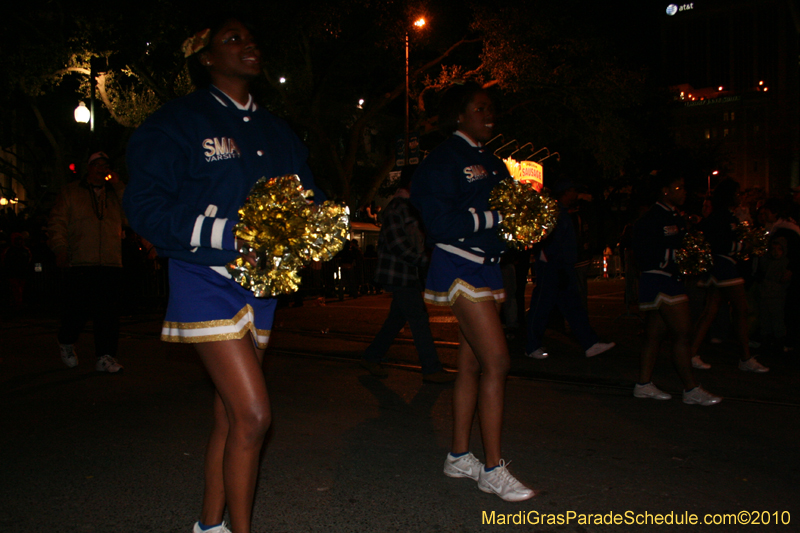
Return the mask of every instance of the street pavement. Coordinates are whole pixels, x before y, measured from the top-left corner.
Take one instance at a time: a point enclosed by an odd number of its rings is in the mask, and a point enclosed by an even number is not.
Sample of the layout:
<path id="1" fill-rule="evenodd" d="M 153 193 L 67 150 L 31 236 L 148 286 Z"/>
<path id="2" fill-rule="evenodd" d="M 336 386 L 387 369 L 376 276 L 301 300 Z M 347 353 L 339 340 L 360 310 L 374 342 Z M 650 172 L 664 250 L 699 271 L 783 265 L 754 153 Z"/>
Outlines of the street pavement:
<path id="1" fill-rule="evenodd" d="M 713 368 L 695 373 L 705 388 L 726 398 L 719 406 L 685 406 L 680 400 L 680 383 L 665 351 L 657 365 L 653 381 L 676 397 L 668 402 L 632 398 L 642 338 L 638 319 L 625 315 L 620 280 L 590 282 L 590 318 L 600 336 L 619 345 L 600 357 L 587 359 L 567 333 L 547 332 L 551 357 L 541 362 L 522 357 L 522 337 L 511 338 L 512 376 L 508 379 L 503 454 L 515 476 L 539 492 L 528 502 L 509 503 L 479 491 L 471 480 L 446 478 L 440 471 L 449 446 L 452 387 L 422 383 L 410 333 L 406 329 L 387 355 L 390 376 L 382 381 L 368 375 L 355 363 L 386 317 L 391 297 L 385 294 L 326 301 L 306 300 L 305 306 L 279 309 L 265 366 L 273 408 L 273 425 L 264 451 L 254 513 L 254 532 L 432 532 L 515 531 L 601 532 L 656 531 L 800 531 L 798 448 L 798 356 L 766 353 L 760 358 L 772 371 L 761 375 L 738 371 L 732 342 L 704 346 L 703 357 Z M 202 494 L 202 458 L 210 426 L 211 384 L 190 346 L 159 342 L 160 316 L 156 310 L 124 318 L 119 361 L 126 367 L 121 376 L 94 373 L 91 335 L 81 337 L 78 368 L 68 369 L 60 362 L 54 332 L 58 321 L 44 308 L 2 322 L 0 333 L 0 532 L 76 532 L 80 533 L 189 532 L 199 513 Z M 442 362 L 454 367 L 458 327 L 448 309 L 431 307 L 431 323 Z M 728 525 L 675 525 L 694 516 Z M 477 422 L 472 451 L 482 458 Z M 769 524 L 729 524 L 734 517 Z M 661 517 L 673 525 L 651 525 Z"/>

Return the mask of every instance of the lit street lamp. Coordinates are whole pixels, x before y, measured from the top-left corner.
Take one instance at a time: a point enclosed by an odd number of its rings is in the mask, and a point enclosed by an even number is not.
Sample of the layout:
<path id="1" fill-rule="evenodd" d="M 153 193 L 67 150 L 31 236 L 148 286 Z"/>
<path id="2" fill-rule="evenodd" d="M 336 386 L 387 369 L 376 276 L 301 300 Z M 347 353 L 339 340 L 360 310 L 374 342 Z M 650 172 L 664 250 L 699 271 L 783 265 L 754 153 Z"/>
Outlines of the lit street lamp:
<path id="1" fill-rule="evenodd" d="M 90 123 L 90 132 L 95 132 L 95 90 L 97 82 L 96 76 L 104 74 L 107 69 L 107 59 L 102 57 L 92 57 L 90 60 L 90 85 L 91 89 L 90 96 L 90 103 L 88 109 L 85 103 L 81 101 L 74 111 L 74 118 L 77 123 Z"/>
<path id="2" fill-rule="evenodd" d="M 85 103 L 81 101 L 74 111 L 74 118 L 76 122 L 81 123 L 88 123 L 91 117 L 91 114 Z"/>
<path id="3" fill-rule="evenodd" d="M 409 98 L 410 100 L 409 91 L 409 34 L 406 30 L 405 39 L 405 133 L 404 156 L 404 166 L 409 166 Z M 412 24 L 418 28 L 422 28 L 426 22 L 424 18 L 421 17 Z"/>

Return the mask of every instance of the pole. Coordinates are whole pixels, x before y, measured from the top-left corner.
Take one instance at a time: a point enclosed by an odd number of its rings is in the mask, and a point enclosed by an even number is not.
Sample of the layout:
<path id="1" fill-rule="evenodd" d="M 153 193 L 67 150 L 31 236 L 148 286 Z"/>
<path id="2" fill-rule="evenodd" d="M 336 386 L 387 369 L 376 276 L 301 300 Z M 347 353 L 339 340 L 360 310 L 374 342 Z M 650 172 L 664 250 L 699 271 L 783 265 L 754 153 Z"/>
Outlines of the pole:
<path id="1" fill-rule="evenodd" d="M 404 155 L 404 165 L 406 168 L 409 164 L 409 34 L 406 30 L 405 39 L 405 132 Z"/>
<path id="2" fill-rule="evenodd" d="M 94 133 L 95 117 L 95 73 L 94 62 L 90 60 L 90 84 L 91 88 L 90 99 L 90 132 Z"/>

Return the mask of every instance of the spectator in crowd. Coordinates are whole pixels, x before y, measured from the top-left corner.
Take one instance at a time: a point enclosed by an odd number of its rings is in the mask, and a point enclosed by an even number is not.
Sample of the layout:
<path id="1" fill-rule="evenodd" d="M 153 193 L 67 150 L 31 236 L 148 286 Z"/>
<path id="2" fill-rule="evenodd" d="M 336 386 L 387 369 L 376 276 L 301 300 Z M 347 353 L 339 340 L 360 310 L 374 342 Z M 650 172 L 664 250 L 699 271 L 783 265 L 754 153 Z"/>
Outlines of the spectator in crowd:
<path id="1" fill-rule="evenodd" d="M 26 245 L 23 233 L 16 232 L 11 234 L 10 240 L 10 244 L 2 253 L 0 260 L 4 273 L 8 280 L 14 310 L 18 312 L 23 308 L 25 286 L 32 271 L 33 261 L 33 257 L 31 251 Z"/>
<path id="2" fill-rule="evenodd" d="M 95 341 L 96 371 L 116 373 L 124 369 L 116 360 L 119 338 L 119 317 L 122 270 L 122 231 L 124 220 L 122 201 L 125 188 L 117 173 L 111 169 L 109 157 L 102 151 L 89 156 L 87 174 L 83 179 L 70 183 L 63 187 L 51 212 L 48 228 L 50 246 L 56 258 L 56 266 L 62 270 L 62 306 L 61 325 L 58 336 L 61 359 L 70 368 L 79 364 L 75 345 L 88 319 L 92 319 Z"/>
<path id="3" fill-rule="evenodd" d="M 381 207 L 377 205 L 373 199 L 365 209 L 368 221 L 376 225 L 381 225 Z"/>
<path id="4" fill-rule="evenodd" d="M 758 321 L 762 345 L 771 345 L 783 350 L 788 351 L 785 343 L 787 331 L 785 320 L 785 308 L 787 291 L 792 275 L 789 269 L 789 260 L 785 253 L 786 247 L 786 239 L 782 237 L 776 237 L 769 242 L 769 249 L 766 256 L 759 258 L 756 285 L 758 304 Z"/>
<path id="5" fill-rule="evenodd" d="M 360 365 L 376 377 L 385 377 L 389 374 L 380 363 L 394 340 L 406 323 L 410 326 L 422 368 L 423 381 L 430 383 L 448 383 L 456 379 L 456 374 L 444 371 L 438 357 L 430 328 L 428 313 L 421 293 L 423 286 L 419 270 L 425 267 L 428 261 L 419 215 L 409 200 L 409 189 L 410 175 L 406 174 L 393 198 L 383 213 L 383 222 L 379 236 L 378 263 L 375 274 L 375 281 L 393 294 L 389 313 L 381 329 L 364 354 Z"/>
<path id="6" fill-rule="evenodd" d="M 530 306 L 527 322 L 527 337 L 525 355 L 535 359 L 546 359 L 549 355 L 543 344 L 543 338 L 551 312 L 556 305 L 569 324 L 572 331 L 585 352 L 586 357 L 594 357 L 607 351 L 615 346 L 614 342 L 606 343 L 601 341 L 590 325 L 587 310 L 584 306 L 575 267 L 578 257 L 578 248 L 574 226 L 569 210 L 578 198 L 577 188 L 571 180 L 562 178 L 552 188 L 560 209 L 556 227 L 542 243 L 535 262 L 536 284 L 530 300 Z"/>
<path id="7" fill-rule="evenodd" d="M 784 215 L 785 212 L 779 200 L 775 199 L 769 199 L 762 206 L 758 213 L 758 220 L 768 232 L 770 241 L 781 237 L 784 241 L 784 254 L 788 262 L 787 268 L 788 284 L 786 291 L 784 314 L 786 329 L 786 337 L 784 341 L 784 348 L 791 350 L 797 349 L 800 341 L 800 292 L 800 228 L 795 220 Z"/>

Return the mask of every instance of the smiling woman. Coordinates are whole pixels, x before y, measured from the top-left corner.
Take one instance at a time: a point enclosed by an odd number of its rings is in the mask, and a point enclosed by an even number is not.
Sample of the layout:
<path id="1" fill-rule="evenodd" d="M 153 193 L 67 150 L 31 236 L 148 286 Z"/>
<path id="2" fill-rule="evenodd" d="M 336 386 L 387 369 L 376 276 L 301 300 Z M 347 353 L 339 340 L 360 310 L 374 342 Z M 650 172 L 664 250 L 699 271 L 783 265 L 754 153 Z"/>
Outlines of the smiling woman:
<path id="1" fill-rule="evenodd" d="M 449 477 L 473 479 L 482 491 L 495 494 L 507 501 L 522 501 L 532 498 L 536 493 L 512 476 L 501 456 L 501 437 L 506 379 L 510 365 L 510 358 L 498 311 L 505 295 L 499 261 L 505 247 L 495 229 L 502 220 L 500 213 L 489 206 L 489 197 L 496 184 L 511 176 L 503 163 L 482 145 L 491 139 L 494 125 L 494 110 L 491 98 L 479 85 L 470 82 L 451 87 L 443 96 L 440 113 L 441 128 L 454 134 L 433 151 L 420 165 L 412 179 L 411 200 L 423 218 L 429 245 L 434 246 L 426 283 L 425 298 L 430 304 L 450 306 L 459 324 L 458 372 L 453 393 L 453 433 L 450 451 L 444 465 L 444 474 Z M 476 410 L 480 421 L 485 465 L 470 452 L 470 438 Z"/>
<path id="2" fill-rule="evenodd" d="M 483 143 L 489 141 L 492 137 L 492 132 L 494 125 L 494 108 L 491 98 L 484 92 L 479 92 L 459 115 L 457 120 L 458 130 L 470 137 L 473 141 Z"/>
<path id="3" fill-rule="evenodd" d="M 249 27 L 238 19 L 231 17 L 222 17 L 216 24 L 202 30 L 186 41 L 184 48 L 191 50 L 191 46 L 202 46 L 187 58 L 187 63 L 193 84 L 199 89 L 214 85 L 229 94 L 229 91 L 241 92 L 242 80 L 249 87 L 249 82 L 261 73 L 261 52 Z M 246 99 L 239 104 L 246 104 Z M 236 95 L 231 95 L 236 99 Z"/>
<path id="4" fill-rule="evenodd" d="M 304 188 L 313 190 L 317 202 L 326 198 L 316 187 L 307 164 L 307 149 L 285 123 L 256 104 L 250 93 L 250 82 L 261 73 L 261 53 L 248 26 L 237 17 L 221 16 L 185 41 L 183 48 L 196 92 L 167 104 L 150 117 L 132 136 L 127 152 L 130 180 L 124 199 L 125 211 L 132 227 L 156 246 L 160 255 L 169 257 L 170 296 L 161 339 L 170 342 L 193 343 L 214 384 L 213 426 L 206 450 L 204 499 L 200 519 L 194 526 L 194 533 L 249 533 L 261 446 L 271 422 L 271 407 L 261 364 L 272 326 L 276 301 L 270 298 L 258 298 L 231 279 L 224 265 L 240 257 L 232 230 L 251 187 L 263 176 L 299 175 Z M 230 530 L 223 521 L 226 506 L 230 517 Z"/>
<path id="5" fill-rule="evenodd" d="M 206 50 L 200 53 L 199 58 L 209 73 L 213 84 L 227 93 L 226 89 L 230 90 L 241 85 L 238 81 L 243 80 L 248 81 L 258 75 L 261 70 L 261 54 L 250 31 L 238 20 L 232 19 L 225 22 L 221 28 L 211 40 Z M 241 104 L 246 104 L 246 98 L 236 100 Z"/>

